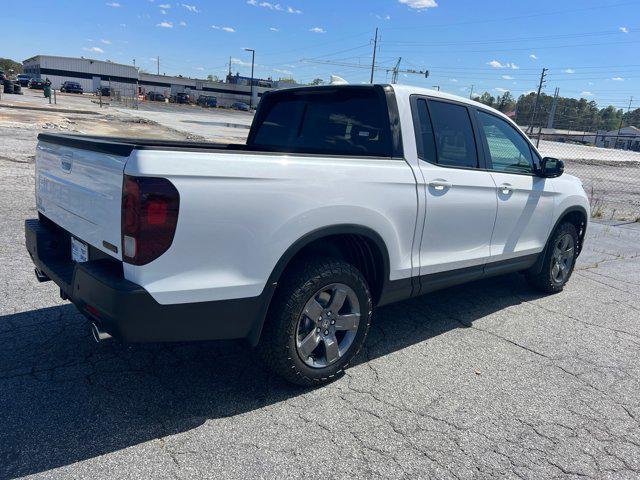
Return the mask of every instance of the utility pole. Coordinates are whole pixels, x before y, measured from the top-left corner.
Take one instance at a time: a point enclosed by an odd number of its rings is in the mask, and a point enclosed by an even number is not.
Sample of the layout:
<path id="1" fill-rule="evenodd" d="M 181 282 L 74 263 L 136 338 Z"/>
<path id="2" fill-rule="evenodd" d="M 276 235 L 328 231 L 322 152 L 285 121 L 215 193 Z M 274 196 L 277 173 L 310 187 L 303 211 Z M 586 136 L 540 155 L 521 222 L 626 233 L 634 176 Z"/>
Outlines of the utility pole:
<path id="1" fill-rule="evenodd" d="M 436 89 L 438 91 L 440 91 L 440 85 L 433 85 L 432 87 Z"/>
<path id="2" fill-rule="evenodd" d="M 377 45 L 378 39 L 378 27 L 376 27 L 375 34 L 373 52 L 372 64 L 371 68 L 370 83 L 373 84 L 376 58 Z"/>
<path id="3" fill-rule="evenodd" d="M 617 146 L 620 134 L 621 129 L 623 125 L 624 117 L 624 113 L 621 117 L 621 118 L 616 139 L 615 147 L 613 148 L 617 148 Z M 633 100 L 633 96 L 631 96 L 630 99 L 627 111 L 627 115 L 630 111 Z"/>
<path id="4" fill-rule="evenodd" d="M 399 57 L 397 62 L 393 70 L 392 79 L 391 83 L 394 84 L 398 83 L 397 82 L 399 70 L 400 62 L 401 64 L 402 57 Z"/>
<path id="5" fill-rule="evenodd" d="M 136 64 L 136 61 L 134 57 L 133 61 L 133 65 L 135 68 Z"/>
<path id="6" fill-rule="evenodd" d="M 532 134 L 537 114 L 537 109 L 541 92 L 544 82 L 547 70 L 549 69 L 543 68 L 541 74 L 540 80 L 536 96 L 533 111 L 532 118 L 529 126 L 529 130 Z"/>
<path id="7" fill-rule="evenodd" d="M 229 63 L 228 76 L 231 77 L 232 75 L 232 58 L 230 55 L 229 59 Z"/>
<path id="8" fill-rule="evenodd" d="M 157 75 L 160 75 L 160 58 L 158 55 L 157 60 Z"/>
<path id="9" fill-rule="evenodd" d="M 473 99 L 474 84 L 472 84 L 470 89 L 470 93 L 469 98 L 472 99 Z"/>
<path id="10" fill-rule="evenodd" d="M 555 91 L 552 105 L 547 124 L 547 129 L 552 129 L 554 124 L 558 101 L 559 95 L 559 87 L 556 87 Z"/>
<path id="11" fill-rule="evenodd" d="M 250 51 L 252 54 L 251 78 L 250 89 L 250 97 L 249 108 L 251 109 L 253 105 L 253 101 L 254 81 L 254 72 L 255 54 L 255 50 L 253 49 L 246 48 L 243 50 L 248 51 Z"/>

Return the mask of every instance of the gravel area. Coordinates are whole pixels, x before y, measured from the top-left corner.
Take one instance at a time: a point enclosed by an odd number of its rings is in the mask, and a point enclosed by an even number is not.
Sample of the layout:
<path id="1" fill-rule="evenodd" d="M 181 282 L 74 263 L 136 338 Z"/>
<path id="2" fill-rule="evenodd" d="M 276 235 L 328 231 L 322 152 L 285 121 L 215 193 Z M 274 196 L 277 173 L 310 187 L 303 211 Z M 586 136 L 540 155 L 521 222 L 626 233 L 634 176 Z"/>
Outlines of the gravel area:
<path id="1" fill-rule="evenodd" d="M 0 479 L 19 478 L 278 478 L 427 478 L 450 479 L 497 478 L 638 479 L 640 474 L 640 224 L 592 224 L 575 274 L 563 293 L 543 297 L 532 292 L 518 274 L 445 290 L 377 310 L 367 343 L 356 364 L 334 383 L 319 389 L 301 389 L 288 385 L 265 370 L 249 348 L 237 342 L 148 345 L 94 344 L 86 322 L 71 304 L 61 301 L 53 283 L 38 284 L 23 242 L 23 221 L 36 215 L 33 188 L 33 158 L 36 134 L 43 128 L 23 125 L 0 109 L 0 219 L 0 346 Z"/>

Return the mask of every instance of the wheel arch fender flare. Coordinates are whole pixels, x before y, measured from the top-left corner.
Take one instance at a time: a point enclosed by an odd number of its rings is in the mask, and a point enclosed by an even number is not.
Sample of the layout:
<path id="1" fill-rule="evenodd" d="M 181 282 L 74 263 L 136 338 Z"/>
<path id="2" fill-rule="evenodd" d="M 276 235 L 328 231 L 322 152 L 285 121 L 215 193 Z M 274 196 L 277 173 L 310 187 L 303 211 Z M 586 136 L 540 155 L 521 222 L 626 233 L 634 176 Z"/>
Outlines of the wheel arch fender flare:
<path id="1" fill-rule="evenodd" d="M 293 258 L 311 243 L 324 238 L 341 235 L 358 235 L 366 238 L 374 243 L 381 254 L 383 266 L 383 291 L 389 282 L 390 263 L 388 250 L 385 241 L 377 232 L 369 227 L 355 224 L 338 224 L 317 229 L 307 233 L 299 238 L 283 253 L 271 272 L 262 294 L 263 298 L 262 307 L 248 338 L 252 347 L 258 344 L 271 301 L 281 277 Z"/>
<path id="2" fill-rule="evenodd" d="M 575 212 L 579 212 L 583 218 L 584 224 L 583 232 L 578 231 L 579 243 L 577 250 L 576 257 L 580 254 L 586 232 L 586 227 L 588 223 L 588 214 L 586 209 L 578 204 L 565 209 L 558 217 L 558 218 L 550 231 L 547 241 L 543 250 L 539 255 L 535 263 L 530 270 L 533 274 L 538 274 L 542 270 L 544 259 L 546 256 L 550 245 L 550 241 L 558 226 L 566 220 L 567 216 Z"/>

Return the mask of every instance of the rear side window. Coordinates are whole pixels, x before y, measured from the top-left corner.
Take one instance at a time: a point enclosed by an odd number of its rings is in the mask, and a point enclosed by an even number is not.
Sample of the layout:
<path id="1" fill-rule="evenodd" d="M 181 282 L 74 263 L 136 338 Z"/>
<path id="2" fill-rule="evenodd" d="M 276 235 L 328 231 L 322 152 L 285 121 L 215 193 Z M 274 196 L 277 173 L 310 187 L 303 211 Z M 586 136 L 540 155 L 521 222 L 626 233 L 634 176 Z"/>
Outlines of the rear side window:
<path id="1" fill-rule="evenodd" d="M 384 94 L 373 88 L 343 88 L 336 89 L 321 89 L 310 91 L 288 92 L 273 94 L 263 100 L 250 140 L 248 145 L 279 151 L 374 156 L 391 156 L 391 139 L 388 112 Z"/>
<path id="2" fill-rule="evenodd" d="M 429 101 L 429 108 L 434 130 L 436 147 L 438 155 L 438 164 L 444 166 L 474 168 L 478 167 L 477 152 L 473 130 L 467 108 L 463 106 L 439 101 Z"/>

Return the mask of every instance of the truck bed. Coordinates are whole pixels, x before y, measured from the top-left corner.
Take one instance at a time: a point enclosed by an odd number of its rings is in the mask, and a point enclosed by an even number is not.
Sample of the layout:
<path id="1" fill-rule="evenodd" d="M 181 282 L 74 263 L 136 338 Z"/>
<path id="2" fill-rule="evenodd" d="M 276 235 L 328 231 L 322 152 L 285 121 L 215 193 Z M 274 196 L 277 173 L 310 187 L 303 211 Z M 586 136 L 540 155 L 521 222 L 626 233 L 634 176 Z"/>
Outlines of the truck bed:
<path id="1" fill-rule="evenodd" d="M 111 137 L 102 136 L 61 134 L 42 133 L 38 135 L 38 140 L 52 144 L 120 156 L 129 156 L 133 150 L 168 150 L 245 151 L 259 152 L 264 150 L 252 149 L 245 144 L 230 144 L 210 142 L 199 142 L 172 140 L 141 138 Z"/>

